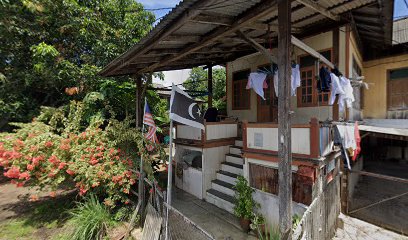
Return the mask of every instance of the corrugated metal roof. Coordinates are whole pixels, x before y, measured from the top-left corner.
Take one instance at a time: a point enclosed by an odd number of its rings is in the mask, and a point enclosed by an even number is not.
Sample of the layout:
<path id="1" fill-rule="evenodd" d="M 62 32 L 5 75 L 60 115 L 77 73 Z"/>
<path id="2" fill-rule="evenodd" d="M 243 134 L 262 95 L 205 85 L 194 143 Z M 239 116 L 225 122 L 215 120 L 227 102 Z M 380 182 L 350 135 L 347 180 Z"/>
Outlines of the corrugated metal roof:
<path id="1" fill-rule="evenodd" d="M 152 31 L 137 44 L 109 64 L 100 74 L 107 76 L 130 74 L 155 71 L 172 70 L 208 64 L 220 64 L 251 53 L 256 52 L 253 48 L 236 36 L 235 31 L 241 30 L 261 44 L 269 37 L 276 38 L 276 32 L 269 33 L 268 29 L 276 30 L 277 20 L 277 12 L 276 1 L 270 0 L 183 0 L 172 10 L 154 27 Z M 335 25 L 339 26 L 347 22 L 351 11 L 364 7 L 369 7 L 368 12 L 374 9 L 377 13 L 382 11 L 382 2 L 389 4 L 394 0 L 326 0 L 317 2 L 329 11 L 340 16 L 342 21 L 335 22 L 314 10 L 295 1 L 292 2 L 292 25 L 296 28 L 294 32 L 299 37 L 307 35 L 314 31 L 329 30 Z M 380 14 L 373 14 L 374 22 L 381 28 L 385 27 Z M 268 42 L 275 40 L 271 38 Z"/>
<path id="2" fill-rule="evenodd" d="M 408 18 L 403 18 L 405 19 L 401 19 L 394 21 L 393 26 L 393 45 L 395 45 L 408 42 Z"/>

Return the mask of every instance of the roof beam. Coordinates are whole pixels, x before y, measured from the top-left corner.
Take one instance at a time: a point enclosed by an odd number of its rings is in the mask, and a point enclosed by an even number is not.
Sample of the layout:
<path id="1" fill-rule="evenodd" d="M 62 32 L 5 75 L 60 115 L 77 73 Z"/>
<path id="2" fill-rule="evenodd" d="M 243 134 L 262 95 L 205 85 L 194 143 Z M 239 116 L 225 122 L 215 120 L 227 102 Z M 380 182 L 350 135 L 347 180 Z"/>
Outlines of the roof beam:
<path id="1" fill-rule="evenodd" d="M 189 21 L 191 22 L 206 24 L 210 24 L 219 25 L 229 26 L 233 23 L 233 19 L 226 17 L 222 16 L 210 15 L 200 15 Z"/>
<path id="2" fill-rule="evenodd" d="M 292 35 L 291 41 L 293 45 L 294 45 L 308 53 L 318 59 L 322 62 L 326 64 L 328 66 L 333 69 L 335 68 L 333 63 L 332 63 L 322 55 L 315 50 L 304 43 L 303 42 Z"/>
<path id="3" fill-rule="evenodd" d="M 185 22 L 199 15 L 202 12 L 199 9 L 206 7 L 218 1 L 216 0 L 201 0 L 187 11 L 180 17 L 175 20 L 166 31 L 162 31 L 152 38 L 143 43 L 143 41 L 139 44 L 134 46 L 125 54 L 120 56 L 114 60 L 107 66 L 105 68 L 101 73 L 103 75 L 106 73 L 114 71 L 124 66 L 125 61 L 131 61 L 150 50 L 158 43 L 162 40 L 181 27 L 182 27 Z M 136 54 L 131 55 L 135 51 L 137 51 Z M 140 48 L 141 44 L 145 47 Z"/>
<path id="4" fill-rule="evenodd" d="M 223 37 L 228 35 L 255 21 L 260 18 L 269 14 L 272 10 L 277 8 L 277 4 L 276 1 L 265 0 L 261 2 L 254 7 L 248 11 L 240 15 L 235 19 L 234 23 L 230 26 L 221 26 L 216 29 L 209 34 L 204 37 L 198 42 L 185 48 L 177 55 L 173 57 L 169 57 L 162 61 L 158 63 L 152 65 L 139 71 L 138 73 L 149 72 L 153 71 L 160 66 L 162 66 L 182 58 L 208 45 L 217 41 Z"/>
<path id="5" fill-rule="evenodd" d="M 311 0 L 297 0 L 297 2 L 298 2 L 309 8 L 310 8 L 319 13 L 335 21 L 340 21 L 340 16 L 331 12 L 331 11 L 325 8 L 318 3 Z"/>
<path id="6" fill-rule="evenodd" d="M 261 45 L 258 43 L 253 39 L 247 36 L 241 31 L 240 30 L 235 33 L 239 36 L 239 37 L 245 41 L 266 57 L 268 58 L 271 63 L 276 63 L 278 62 L 276 57 L 272 55 L 270 51 L 266 49 Z"/>
<path id="7" fill-rule="evenodd" d="M 198 35 L 171 35 L 167 37 L 162 41 L 175 41 L 182 40 L 186 42 L 196 42 L 200 40 L 200 36 Z"/>

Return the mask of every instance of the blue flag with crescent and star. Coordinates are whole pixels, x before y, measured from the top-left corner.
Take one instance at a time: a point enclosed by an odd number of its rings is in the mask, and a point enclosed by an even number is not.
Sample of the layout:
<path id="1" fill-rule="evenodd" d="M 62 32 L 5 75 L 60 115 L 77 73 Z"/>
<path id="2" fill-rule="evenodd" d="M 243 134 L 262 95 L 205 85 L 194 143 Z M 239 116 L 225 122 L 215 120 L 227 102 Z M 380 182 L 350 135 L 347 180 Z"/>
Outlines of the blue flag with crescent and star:
<path id="1" fill-rule="evenodd" d="M 185 92 L 173 84 L 171 95 L 170 106 L 170 119 L 175 121 L 192 127 L 199 128 L 204 130 L 204 115 L 194 99 L 193 99 Z"/>

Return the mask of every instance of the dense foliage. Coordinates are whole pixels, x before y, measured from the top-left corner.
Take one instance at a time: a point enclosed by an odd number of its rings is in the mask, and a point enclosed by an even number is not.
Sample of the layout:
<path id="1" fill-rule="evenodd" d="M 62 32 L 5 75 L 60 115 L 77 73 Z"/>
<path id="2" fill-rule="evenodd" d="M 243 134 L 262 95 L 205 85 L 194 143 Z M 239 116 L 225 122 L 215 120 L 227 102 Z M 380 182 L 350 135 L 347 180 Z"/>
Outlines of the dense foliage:
<path id="1" fill-rule="evenodd" d="M 213 67 L 213 106 L 221 110 L 226 110 L 226 73 L 225 68 L 219 67 L 221 68 L 217 68 Z M 200 67 L 196 67 L 191 70 L 189 78 L 182 85 L 188 90 L 200 91 L 207 92 L 208 88 L 207 84 L 208 74 L 207 70 Z M 207 101 L 207 96 L 200 96 L 197 98 Z"/>
<path id="2" fill-rule="evenodd" d="M 72 100 L 82 100 L 89 92 L 99 92 L 105 97 L 104 101 L 108 101 L 119 118 L 135 114 L 135 99 L 130 96 L 135 93 L 135 81 L 125 76 L 114 80 L 100 77 L 97 73 L 108 63 L 138 41 L 150 30 L 155 18 L 153 14 L 144 10 L 142 5 L 132 0 L 0 0 L 0 30 L 1 34 L 0 43 L 0 131 L 10 121 L 29 121 L 39 113 L 40 106 L 50 106 L 57 107 L 68 104 Z"/>
<path id="3" fill-rule="evenodd" d="M 104 198 L 104 204 L 113 207 L 119 202 L 128 204 L 130 200 L 129 196 L 131 187 L 136 183 L 138 177 L 132 170 L 142 155 L 147 163 L 147 168 L 153 160 L 144 145 L 148 144 L 140 131 L 131 126 L 132 121 L 126 119 L 120 122 L 114 119 L 105 122 L 96 116 L 91 117 L 89 125 L 83 124 L 87 117 L 86 110 L 86 104 L 79 102 L 72 102 L 68 108 L 53 109 L 49 108 L 45 109 L 39 117 L 30 123 L 21 123 L 13 124 L 19 127 L 14 134 L 6 133 L 0 134 L 0 164 L 5 170 L 4 175 L 12 180 L 18 186 L 30 185 L 28 186 L 50 187 L 54 191 L 62 185 L 76 187 L 82 196 L 92 192 Z M 163 155 L 160 146 L 155 146 L 159 153 Z M 153 173 L 148 168 L 146 173 Z"/>
<path id="4" fill-rule="evenodd" d="M 79 202 L 77 207 L 69 213 L 73 216 L 72 217 L 71 221 L 74 226 L 73 235 L 69 238 L 72 240 L 82 240 L 89 239 L 102 240 L 105 236 L 109 226 L 113 224 L 110 213 L 108 208 L 99 202 L 95 195 L 91 195 L 84 203 Z"/>

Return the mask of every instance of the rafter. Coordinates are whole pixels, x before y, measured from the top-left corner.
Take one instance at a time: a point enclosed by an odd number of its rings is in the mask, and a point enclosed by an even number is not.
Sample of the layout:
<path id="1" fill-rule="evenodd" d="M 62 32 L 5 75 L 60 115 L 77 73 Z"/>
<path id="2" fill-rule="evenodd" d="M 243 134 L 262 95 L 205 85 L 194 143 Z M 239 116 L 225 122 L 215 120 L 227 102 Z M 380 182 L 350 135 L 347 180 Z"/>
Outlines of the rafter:
<path id="1" fill-rule="evenodd" d="M 173 23 L 166 31 L 162 31 L 154 37 L 143 43 L 145 47 L 141 49 L 135 54 L 131 55 L 130 53 L 133 53 L 133 50 L 137 50 L 139 47 L 139 45 L 136 45 L 129 51 L 124 55 L 117 58 L 109 64 L 103 72 L 115 71 L 117 69 L 122 67 L 125 61 L 131 61 L 150 50 L 158 43 L 163 39 L 170 35 L 175 31 L 181 27 L 187 21 L 197 16 L 201 13 L 200 9 L 213 4 L 218 0 L 207 0 L 205 1 L 200 1 L 192 7 Z M 122 64 L 116 64 L 120 62 Z"/>
<path id="2" fill-rule="evenodd" d="M 310 8 L 319 13 L 335 21 L 339 21 L 340 19 L 340 17 L 329 10 L 325 8 L 318 3 L 311 0 L 297 0 L 297 2 L 298 2 L 309 8 Z"/>
<path id="3" fill-rule="evenodd" d="M 167 58 L 159 63 L 153 64 L 150 66 L 141 70 L 138 73 L 148 72 L 153 71 L 161 65 L 165 65 L 173 61 L 175 61 L 184 57 L 195 51 L 196 51 L 210 44 L 215 42 L 224 37 L 240 29 L 244 26 L 257 20 L 270 13 L 274 9 L 276 9 L 276 1 L 267 0 L 262 2 L 258 4 L 253 8 L 237 17 L 234 22 L 231 26 L 221 26 L 216 29 L 202 39 L 197 43 L 192 45 L 185 48 L 176 56 Z"/>

